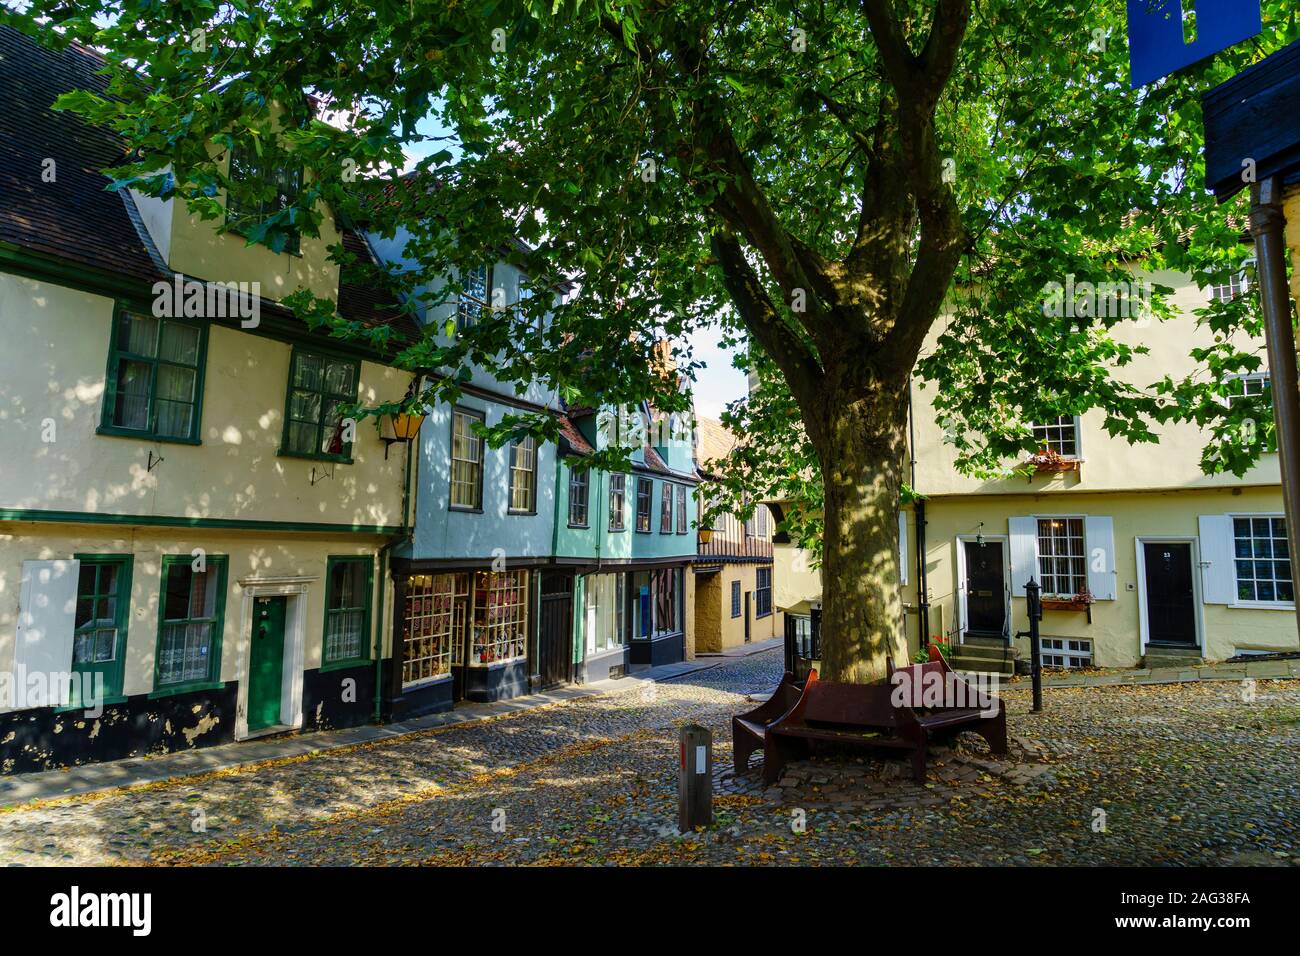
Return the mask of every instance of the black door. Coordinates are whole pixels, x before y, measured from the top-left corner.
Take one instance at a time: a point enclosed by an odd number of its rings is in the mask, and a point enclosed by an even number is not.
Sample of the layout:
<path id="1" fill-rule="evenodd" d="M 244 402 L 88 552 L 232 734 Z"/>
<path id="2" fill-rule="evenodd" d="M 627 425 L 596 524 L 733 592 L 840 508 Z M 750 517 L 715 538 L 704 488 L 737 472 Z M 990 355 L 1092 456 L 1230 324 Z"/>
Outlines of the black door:
<path id="1" fill-rule="evenodd" d="M 966 633 L 973 636 L 1004 637 L 1007 631 L 1003 548 L 1001 541 L 964 542 L 966 577 Z"/>
<path id="2" fill-rule="evenodd" d="M 1149 643 L 1195 647 L 1197 643 L 1195 620 L 1191 543 L 1144 543 L 1145 581 Z"/>
<path id="3" fill-rule="evenodd" d="M 540 670 L 543 687 L 550 687 L 569 682 L 572 678 L 573 639 L 572 635 L 573 587 L 573 576 L 569 574 L 547 573 L 542 575 L 539 616 Z"/>

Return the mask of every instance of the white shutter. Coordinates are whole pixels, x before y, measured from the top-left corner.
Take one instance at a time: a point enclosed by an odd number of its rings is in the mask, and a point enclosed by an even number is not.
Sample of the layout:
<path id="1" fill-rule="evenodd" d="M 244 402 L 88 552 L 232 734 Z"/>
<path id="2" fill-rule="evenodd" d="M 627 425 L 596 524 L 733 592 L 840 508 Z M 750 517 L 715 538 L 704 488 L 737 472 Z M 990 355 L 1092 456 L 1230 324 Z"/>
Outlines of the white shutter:
<path id="1" fill-rule="evenodd" d="M 908 582 L 908 558 L 907 535 L 907 512 L 900 508 L 898 512 L 899 554 L 899 572 L 900 584 L 905 586 Z"/>
<path id="2" fill-rule="evenodd" d="M 66 681 L 57 689 L 51 686 L 55 675 L 65 675 L 71 671 L 79 561 L 75 560 L 23 561 L 22 567 L 14 665 L 14 695 L 23 708 L 67 703 Z M 31 681 L 31 676 L 40 674 L 39 680 Z"/>
<path id="3" fill-rule="evenodd" d="M 1010 589 L 1013 597 L 1025 597 L 1024 587 L 1032 577 L 1041 584 L 1038 562 L 1037 539 L 1037 519 L 1031 516 L 1009 518 L 1011 574 Z"/>
<path id="4" fill-rule="evenodd" d="M 1235 598 L 1235 572 L 1233 552 L 1232 518 L 1228 515 L 1199 515 L 1200 552 L 1202 567 L 1202 600 L 1208 604 L 1232 604 Z"/>
<path id="5" fill-rule="evenodd" d="M 1111 516 L 1085 516 L 1085 545 L 1088 563 L 1088 587 L 1095 600 L 1115 600 L 1117 595 L 1117 574 L 1115 563 L 1113 520 Z"/>

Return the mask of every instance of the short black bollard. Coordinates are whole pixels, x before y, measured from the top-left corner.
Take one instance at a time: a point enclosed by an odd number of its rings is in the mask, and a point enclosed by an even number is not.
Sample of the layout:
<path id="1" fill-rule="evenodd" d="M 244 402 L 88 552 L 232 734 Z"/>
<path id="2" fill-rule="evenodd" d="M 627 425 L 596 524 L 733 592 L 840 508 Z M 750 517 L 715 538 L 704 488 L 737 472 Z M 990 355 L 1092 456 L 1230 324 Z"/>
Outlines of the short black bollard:
<path id="1" fill-rule="evenodd" d="M 679 832 L 684 833 L 712 824 L 712 779 L 713 759 L 711 743 L 711 733 L 707 728 L 694 724 L 689 724 L 681 728 L 680 735 L 679 801 Z"/>
<path id="2" fill-rule="evenodd" d="M 1029 634 L 1031 647 L 1031 666 L 1033 697 L 1032 712 L 1042 712 L 1042 683 L 1041 648 L 1039 630 L 1039 624 L 1042 617 L 1041 586 L 1031 577 L 1030 581 L 1025 585 L 1027 601 L 1027 610 L 1030 626 Z"/>

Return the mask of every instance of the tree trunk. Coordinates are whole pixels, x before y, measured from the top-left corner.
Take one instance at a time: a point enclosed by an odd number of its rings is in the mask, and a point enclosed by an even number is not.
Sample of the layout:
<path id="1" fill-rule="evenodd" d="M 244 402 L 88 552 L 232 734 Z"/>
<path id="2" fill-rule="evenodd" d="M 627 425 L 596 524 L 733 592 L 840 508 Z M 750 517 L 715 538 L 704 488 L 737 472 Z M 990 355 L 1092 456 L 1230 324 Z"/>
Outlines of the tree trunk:
<path id="1" fill-rule="evenodd" d="M 855 402 L 830 403 L 829 428 L 818 444 L 824 481 L 823 606 L 821 621 L 821 677 L 834 681 L 872 683 L 887 679 L 887 661 L 906 663 L 907 651 L 900 587 L 898 513 L 906 456 L 906 388 Z"/>

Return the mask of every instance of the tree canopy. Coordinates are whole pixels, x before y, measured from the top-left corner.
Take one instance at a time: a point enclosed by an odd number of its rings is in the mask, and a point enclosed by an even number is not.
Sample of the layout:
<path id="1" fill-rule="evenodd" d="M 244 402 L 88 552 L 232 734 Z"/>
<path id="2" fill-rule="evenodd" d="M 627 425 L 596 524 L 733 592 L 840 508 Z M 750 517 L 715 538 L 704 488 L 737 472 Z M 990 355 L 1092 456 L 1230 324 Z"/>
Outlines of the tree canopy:
<path id="1" fill-rule="evenodd" d="M 825 504 L 825 519 L 795 528 L 827 552 L 826 590 L 833 659 L 830 673 L 876 676 L 898 633 L 898 603 L 879 597 L 898 580 L 889 555 L 902 476 L 906 390 L 913 373 L 929 386 L 966 470 L 988 473 L 1033 444 L 1027 422 L 1100 409 L 1108 430 L 1136 442 L 1153 441 L 1155 422 L 1197 420 L 1215 432 L 1205 467 L 1243 470 L 1272 437 L 1266 408 L 1216 402 L 1222 372 L 1257 368 L 1262 356 L 1240 350 L 1227 333 L 1258 323 L 1249 301 L 1212 305 L 1202 318 L 1223 335 L 1197 358 L 1204 372 L 1179 381 L 1129 382 L 1123 373 L 1136 351 L 1109 334 L 1118 317 L 1056 318 L 1044 314 L 1044 289 L 1064 281 L 1127 282 L 1131 263 L 1188 272 L 1207 285 L 1240 270 L 1243 201 L 1222 208 L 1204 191 L 1199 93 L 1300 35 L 1291 0 L 1265 0 L 1265 34 L 1140 91 L 1129 89 L 1124 0 L 856 0 L 852 2 L 605 0 L 381 0 L 362 5 L 338 0 L 34 2 L 24 11 L 24 28 L 57 42 L 73 36 L 107 51 L 112 97 L 73 96 L 66 105 L 117 127 L 138 153 L 114 173 L 118 183 L 180 198 L 208 217 L 222 216 L 221 191 L 249 188 L 225 176 L 222 150 L 245 138 L 262 150 L 294 152 L 314 174 L 299 198 L 248 236 L 278 249 L 293 229 L 314 233 L 321 201 L 380 234 L 406 228 L 412 271 L 381 277 L 395 298 L 452 269 L 480 265 L 488 249 L 523 267 L 538 289 L 572 288 L 548 325 L 532 321 L 553 305 L 542 295 L 451 337 L 434 336 L 400 351 L 399 364 L 452 371 L 425 398 L 453 397 L 464 364 L 480 363 L 508 381 L 542 380 L 577 405 L 650 399 L 676 410 L 688 400 L 650 361 L 653 342 L 721 321 L 758 369 L 761 388 L 727 417 L 747 440 L 727 487 Z M 387 332 L 346 326 L 324 302 L 293 302 L 308 320 L 382 343 Z M 450 137 L 398 178 L 409 150 L 432 124 Z M 349 114 L 345 124 L 318 121 L 320 101 Z M 928 355 L 921 347 L 941 313 L 947 323 Z M 683 343 L 679 353 L 687 376 L 698 373 Z M 1171 314 L 1158 289 L 1152 318 Z M 507 427 L 553 428 L 541 417 Z"/>

